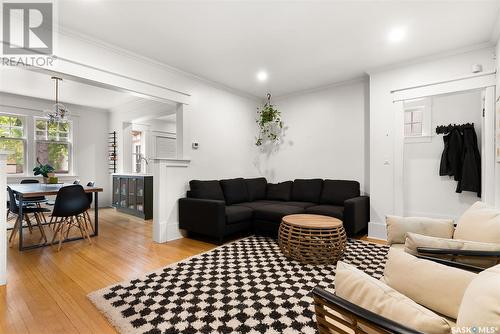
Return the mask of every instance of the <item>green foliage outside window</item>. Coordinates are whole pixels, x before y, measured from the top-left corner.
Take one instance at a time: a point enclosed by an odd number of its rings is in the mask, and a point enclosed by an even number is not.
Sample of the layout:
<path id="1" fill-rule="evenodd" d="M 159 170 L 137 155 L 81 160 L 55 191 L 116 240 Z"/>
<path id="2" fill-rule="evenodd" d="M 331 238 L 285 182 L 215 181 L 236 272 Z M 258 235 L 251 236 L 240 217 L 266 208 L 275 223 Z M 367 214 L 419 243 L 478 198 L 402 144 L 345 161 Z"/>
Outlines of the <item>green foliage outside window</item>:
<path id="1" fill-rule="evenodd" d="M 24 129 L 23 118 L 19 116 L 7 115 L 2 115 L 0 118 L 0 149 L 11 152 L 13 152 L 7 156 L 7 173 L 23 173 L 24 167 Z"/>
<path id="2" fill-rule="evenodd" d="M 44 164 L 48 164 L 54 167 L 56 173 L 65 173 L 69 172 L 69 162 L 70 148 L 69 144 L 70 124 L 69 122 L 50 122 L 47 120 L 36 120 L 35 125 L 37 144 L 37 158 Z"/>
<path id="3" fill-rule="evenodd" d="M 70 164 L 70 142 L 71 122 L 50 122 L 45 119 L 35 119 L 36 158 L 43 164 L 48 164 L 54 167 L 56 173 L 68 173 Z M 12 174 L 17 173 L 23 173 L 25 166 L 25 143 L 26 139 L 24 125 L 24 116 L 6 115 L 0 115 L 0 149 L 12 152 L 7 159 L 7 172 Z"/>

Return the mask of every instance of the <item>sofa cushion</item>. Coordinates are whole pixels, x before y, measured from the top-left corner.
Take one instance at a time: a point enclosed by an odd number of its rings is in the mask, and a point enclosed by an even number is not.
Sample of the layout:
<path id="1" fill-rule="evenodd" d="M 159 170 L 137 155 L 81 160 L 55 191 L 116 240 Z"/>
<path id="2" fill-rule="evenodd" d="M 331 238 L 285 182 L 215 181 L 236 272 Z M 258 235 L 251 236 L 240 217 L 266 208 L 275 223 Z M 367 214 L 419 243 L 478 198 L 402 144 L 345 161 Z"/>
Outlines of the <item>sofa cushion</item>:
<path id="1" fill-rule="evenodd" d="M 238 206 L 244 206 L 255 210 L 255 209 L 263 207 L 268 205 L 275 204 L 280 204 L 284 202 L 280 201 L 274 201 L 260 200 L 262 201 L 258 201 L 248 202 L 238 203 Z"/>
<path id="2" fill-rule="evenodd" d="M 266 198 L 266 194 L 267 180 L 263 177 L 259 178 L 245 179 L 246 187 L 247 185 L 248 197 L 248 201 L 264 200 Z"/>
<path id="3" fill-rule="evenodd" d="M 267 185 L 266 199 L 268 200 L 289 201 L 291 197 L 292 185 L 292 181 L 287 181 L 275 184 L 269 183 Z"/>
<path id="4" fill-rule="evenodd" d="M 254 213 L 255 219 L 266 221 L 276 222 L 280 222 L 283 217 L 287 215 L 294 214 L 304 213 L 304 209 L 299 207 L 294 206 L 290 206 L 282 204 L 274 204 L 270 205 L 267 205 L 261 208 L 256 209 Z"/>
<path id="5" fill-rule="evenodd" d="M 247 188 L 244 178 L 236 178 L 232 179 L 220 180 L 220 184 L 222 188 L 226 202 L 229 205 L 245 202 L 247 202 L 249 199 Z"/>
<path id="6" fill-rule="evenodd" d="M 472 241 L 485 242 L 500 243 L 500 210 L 489 206 L 481 202 L 477 202 L 464 212 L 464 213 L 458 220 L 456 229 L 453 238 Z"/>
<path id="7" fill-rule="evenodd" d="M 445 238 L 451 238 L 453 234 L 454 228 L 453 220 L 449 219 L 438 219 L 422 217 L 405 217 L 386 215 L 387 235 L 387 240 L 389 244 L 400 243 L 405 243 L 406 235 L 407 232 L 411 232 L 431 236 Z"/>
<path id="8" fill-rule="evenodd" d="M 226 223 L 229 224 L 236 223 L 242 221 L 249 220 L 251 219 L 253 214 L 253 210 L 247 207 L 236 205 L 232 205 L 230 206 L 226 206 L 225 209 L 226 219 Z"/>
<path id="9" fill-rule="evenodd" d="M 325 205 L 318 205 L 314 206 L 308 207 L 306 209 L 306 213 L 324 215 L 340 219 L 342 220 L 343 218 L 343 214 L 344 208 L 343 206 Z"/>
<path id="10" fill-rule="evenodd" d="M 320 204 L 344 205 L 344 201 L 348 199 L 360 196 L 360 186 L 359 182 L 355 181 L 343 180 L 324 180 L 320 200 Z"/>
<path id="11" fill-rule="evenodd" d="M 460 328 L 477 328 L 477 326 L 483 327 L 497 328 L 497 331 L 491 331 L 492 333 L 497 332 L 500 327 L 500 264 L 480 272 L 467 288 L 461 303 L 460 309 L 457 320 L 457 326 Z"/>
<path id="12" fill-rule="evenodd" d="M 408 232 L 406 234 L 406 238 L 404 250 L 413 255 L 418 255 L 417 248 L 420 247 L 436 248 L 458 250 L 497 251 L 495 252 L 500 252 L 500 243 L 487 243 L 455 239 L 450 239 L 434 237 Z M 458 256 L 453 259 L 458 262 L 479 266 L 485 268 L 493 266 L 496 264 L 497 258 L 485 257 L 484 258 L 478 257 L 472 257 Z M 444 255 L 425 255 L 430 256 L 450 259 L 452 256 Z"/>
<path id="13" fill-rule="evenodd" d="M 418 258 L 408 253 L 390 249 L 384 273 L 384 282 L 394 289 L 418 303 L 436 312 L 452 318 L 457 319 L 459 307 L 467 287 L 477 275 L 471 272 L 437 263 L 432 261 Z"/>
<path id="14" fill-rule="evenodd" d="M 293 201 L 308 202 L 319 203 L 319 199 L 320 199 L 323 181 L 322 179 L 295 179 L 293 183 L 291 200 Z"/>
<path id="15" fill-rule="evenodd" d="M 367 310 L 423 333 L 434 334 L 447 334 L 451 333 L 451 323 L 443 317 L 425 308 L 414 301 L 385 284 L 383 282 L 372 277 L 358 269 L 341 261 L 337 263 L 335 282 L 336 295 Z"/>
<path id="16" fill-rule="evenodd" d="M 300 208 L 305 208 L 313 206 L 316 206 L 317 204 L 312 202 L 308 202 L 290 201 L 286 201 L 288 202 L 283 202 L 283 204 L 291 206 L 302 207 Z"/>
<path id="17" fill-rule="evenodd" d="M 197 180 L 192 180 L 189 182 L 190 186 L 190 197 L 195 198 L 203 199 L 220 200 L 225 200 L 223 191 L 218 180 L 209 180 L 205 181 Z"/>

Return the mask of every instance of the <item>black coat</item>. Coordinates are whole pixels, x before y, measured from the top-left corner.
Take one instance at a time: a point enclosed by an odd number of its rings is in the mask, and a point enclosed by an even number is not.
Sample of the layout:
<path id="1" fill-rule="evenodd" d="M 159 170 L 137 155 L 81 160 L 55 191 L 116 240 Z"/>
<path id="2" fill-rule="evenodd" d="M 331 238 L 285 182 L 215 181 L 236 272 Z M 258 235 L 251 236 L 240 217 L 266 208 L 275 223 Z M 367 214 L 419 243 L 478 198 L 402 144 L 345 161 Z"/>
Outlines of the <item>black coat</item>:
<path id="1" fill-rule="evenodd" d="M 441 161 L 439 175 L 442 176 L 454 176 L 455 181 L 459 181 L 462 176 L 463 146 L 463 138 L 460 132 L 457 128 L 453 128 L 449 134 L 443 137 L 444 143 L 444 149 L 441 157 Z"/>
<path id="2" fill-rule="evenodd" d="M 474 128 L 465 128 L 463 131 L 463 142 L 464 144 L 462 158 L 462 166 L 461 177 L 457 186 L 456 192 L 460 193 L 463 191 L 470 191 L 477 192 L 478 197 L 481 197 L 481 159 L 478 147 L 477 138 Z"/>

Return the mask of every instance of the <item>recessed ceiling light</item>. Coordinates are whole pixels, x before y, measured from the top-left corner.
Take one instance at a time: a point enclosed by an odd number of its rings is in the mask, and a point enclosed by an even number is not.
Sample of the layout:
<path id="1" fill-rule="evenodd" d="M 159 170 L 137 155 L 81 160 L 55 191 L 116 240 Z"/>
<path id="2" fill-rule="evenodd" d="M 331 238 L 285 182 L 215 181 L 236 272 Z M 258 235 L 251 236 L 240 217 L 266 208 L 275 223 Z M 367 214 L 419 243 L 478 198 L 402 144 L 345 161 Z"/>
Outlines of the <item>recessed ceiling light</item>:
<path id="1" fill-rule="evenodd" d="M 407 32 L 405 27 L 396 27 L 391 30 L 388 35 L 388 40 L 393 43 L 402 41 L 406 36 L 406 34 Z"/>
<path id="2" fill-rule="evenodd" d="M 260 81 L 266 81 L 268 77 L 268 76 L 267 72 L 263 71 L 259 71 L 257 74 L 257 79 Z"/>

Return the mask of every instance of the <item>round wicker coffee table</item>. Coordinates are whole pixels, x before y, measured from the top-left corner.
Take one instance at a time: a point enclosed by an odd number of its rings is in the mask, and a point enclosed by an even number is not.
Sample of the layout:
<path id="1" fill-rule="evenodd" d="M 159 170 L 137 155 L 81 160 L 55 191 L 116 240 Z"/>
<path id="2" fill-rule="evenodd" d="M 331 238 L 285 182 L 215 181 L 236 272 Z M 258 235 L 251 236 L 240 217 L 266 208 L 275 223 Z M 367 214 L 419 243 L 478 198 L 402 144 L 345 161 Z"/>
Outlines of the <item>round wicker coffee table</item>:
<path id="1" fill-rule="evenodd" d="M 335 264 L 340 258 L 344 252 L 347 242 L 346 234 L 341 220 L 332 217 L 312 214 L 295 214 L 283 217 L 279 230 L 278 242 L 280 248 L 285 255 L 300 262 L 310 264 Z"/>

